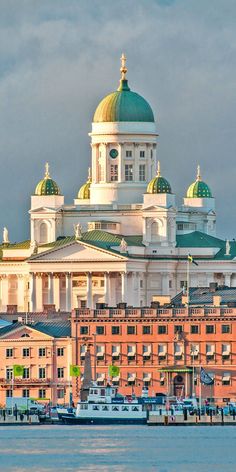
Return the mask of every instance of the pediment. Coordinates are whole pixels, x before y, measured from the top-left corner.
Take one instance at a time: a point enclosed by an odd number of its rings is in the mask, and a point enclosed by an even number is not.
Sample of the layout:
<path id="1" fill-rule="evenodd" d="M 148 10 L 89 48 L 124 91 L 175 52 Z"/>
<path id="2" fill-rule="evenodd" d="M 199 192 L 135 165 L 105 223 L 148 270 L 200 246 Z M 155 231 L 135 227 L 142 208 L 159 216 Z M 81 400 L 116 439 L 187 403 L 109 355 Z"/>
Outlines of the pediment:
<path id="1" fill-rule="evenodd" d="M 57 208 L 45 207 L 45 206 L 43 207 L 36 208 L 34 209 L 29 211 L 29 213 L 50 213 L 54 214 L 60 212 L 62 208 L 62 206 L 56 207 Z"/>
<path id="2" fill-rule="evenodd" d="M 21 340 L 23 341 L 32 340 L 43 339 L 41 338 L 51 339 L 51 336 L 48 335 L 39 331 L 38 330 L 28 326 L 16 326 L 16 328 L 11 330 L 11 331 L 2 336 L 1 335 L 1 339 L 16 340 Z"/>
<path id="3" fill-rule="evenodd" d="M 113 250 L 104 249 L 81 241 L 72 241 L 74 242 L 65 245 L 58 248 L 54 248 L 47 251 L 39 254 L 30 258 L 30 262 L 57 261 L 74 261 L 78 262 L 89 261 L 109 261 L 126 260 L 127 258 Z"/>
<path id="4" fill-rule="evenodd" d="M 164 206 L 160 205 L 151 205 L 149 206 L 145 206 L 147 207 L 143 208 L 143 212 L 155 211 L 159 210 L 157 211 L 170 210 L 172 208 L 174 210 L 176 209 L 173 206 L 173 205 Z"/>

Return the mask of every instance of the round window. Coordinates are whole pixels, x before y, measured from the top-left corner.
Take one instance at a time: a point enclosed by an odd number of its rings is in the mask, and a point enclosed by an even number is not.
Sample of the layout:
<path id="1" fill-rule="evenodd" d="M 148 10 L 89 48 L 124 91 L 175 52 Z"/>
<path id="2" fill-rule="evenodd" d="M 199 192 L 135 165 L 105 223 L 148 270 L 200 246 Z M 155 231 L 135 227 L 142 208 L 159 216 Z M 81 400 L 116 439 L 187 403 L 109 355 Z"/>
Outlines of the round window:
<path id="1" fill-rule="evenodd" d="M 114 159 L 118 156 L 118 152 L 117 149 L 111 149 L 109 154 L 112 159 Z"/>

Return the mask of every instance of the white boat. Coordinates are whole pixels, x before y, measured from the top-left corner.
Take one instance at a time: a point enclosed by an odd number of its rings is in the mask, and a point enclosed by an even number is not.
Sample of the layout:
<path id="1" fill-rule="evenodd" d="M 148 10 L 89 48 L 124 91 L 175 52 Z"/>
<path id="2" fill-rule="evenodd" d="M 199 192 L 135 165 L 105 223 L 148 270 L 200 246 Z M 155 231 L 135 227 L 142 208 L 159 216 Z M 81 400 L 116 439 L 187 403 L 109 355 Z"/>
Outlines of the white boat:
<path id="1" fill-rule="evenodd" d="M 142 398 L 130 397 L 126 397 L 119 395 L 116 388 L 112 386 L 101 387 L 94 383 L 89 389 L 88 400 L 83 402 L 78 402 L 75 415 L 62 414 L 62 419 L 63 423 L 68 424 L 111 424 L 115 423 L 126 424 L 145 424 L 147 420 L 147 401 L 143 402 Z"/>

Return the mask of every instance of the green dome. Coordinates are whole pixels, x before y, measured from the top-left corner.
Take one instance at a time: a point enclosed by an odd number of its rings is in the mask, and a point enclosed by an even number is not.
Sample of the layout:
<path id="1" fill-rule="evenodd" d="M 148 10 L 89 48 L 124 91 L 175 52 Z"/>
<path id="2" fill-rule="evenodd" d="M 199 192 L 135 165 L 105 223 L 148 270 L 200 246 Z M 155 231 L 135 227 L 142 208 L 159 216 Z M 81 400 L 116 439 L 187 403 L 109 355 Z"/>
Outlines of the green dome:
<path id="1" fill-rule="evenodd" d="M 161 176 L 160 171 L 160 164 L 158 161 L 158 167 L 157 174 L 149 183 L 147 187 L 147 193 L 156 194 L 162 193 L 166 193 L 170 194 L 172 193 L 170 184 L 169 183 L 165 178 Z"/>
<path id="2" fill-rule="evenodd" d="M 49 167 L 48 162 L 45 167 L 45 176 L 37 185 L 35 189 L 35 195 L 41 196 L 52 195 L 59 195 L 61 194 L 60 189 L 56 182 L 52 180 L 49 174 Z"/>
<path id="3" fill-rule="evenodd" d="M 154 117 L 152 109 L 146 100 L 138 94 L 130 90 L 126 76 L 127 69 L 125 65 L 126 61 L 126 57 L 122 53 L 121 62 L 121 78 L 119 88 L 105 97 L 99 104 L 96 110 L 93 118 L 93 122 L 154 122 Z"/>
<path id="4" fill-rule="evenodd" d="M 77 197 L 79 199 L 90 199 L 90 189 L 91 183 L 90 168 L 89 170 L 88 179 L 86 183 L 83 184 L 79 190 Z"/>
<path id="5" fill-rule="evenodd" d="M 197 177 L 196 181 L 192 183 L 189 187 L 187 191 L 186 197 L 189 198 L 212 198 L 212 194 L 210 189 L 208 185 L 204 182 L 201 179 L 200 171 L 200 167 L 198 165 Z"/>

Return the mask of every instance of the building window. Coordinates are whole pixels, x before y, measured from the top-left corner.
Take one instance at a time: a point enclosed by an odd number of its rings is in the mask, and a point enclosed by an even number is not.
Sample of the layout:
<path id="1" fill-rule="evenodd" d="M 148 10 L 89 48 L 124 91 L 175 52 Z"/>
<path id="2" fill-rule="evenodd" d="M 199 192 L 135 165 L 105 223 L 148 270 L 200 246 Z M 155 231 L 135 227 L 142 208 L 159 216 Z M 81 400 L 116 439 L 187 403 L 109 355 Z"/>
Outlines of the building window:
<path id="1" fill-rule="evenodd" d="M 230 385 L 231 381 L 231 374 L 226 372 L 226 374 L 225 372 L 222 376 L 222 385 Z"/>
<path id="2" fill-rule="evenodd" d="M 12 397 L 13 396 L 12 393 L 12 389 L 7 389 L 6 392 L 6 398 Z"/>
<path id="3" fill-rule="evenodd" d="M 159 325 L 158 328 L 158 334 L 166 334 L 167 332 L 167 326 L 165 325 Z"/>
<path id="4" fill-rule="evenodd" d="M 126 164 L 125 167 L 125 181 L 133 181 L 133 165 L 129 164 Z"/>
<path id="5" fill-rule="evenodd" d="M 132 158 L 132 150 L 126 150 L 126 158 Z"/>
<path id="6" fill-rule="evenodd" d="M 120 333 L 120 327 L 118 326 L 112 326 L 112 335 L 119 335 Z"/>
<path id="7" fill-rule="evenodd" d="M 231 325 L 227 325 L 229 324 L 225 325 L 222 325 L 222 334 L 232 333 L 231 332 Z"/>
<path id="8" fill-rule="evenodd" d="M 151 334 L 151 326 L 143 326 L 143 327 L 142 331 L 144 335 L 147 334 Z"/>
<path id="9" fill-rule="evenodd" d="M 13 356 L 13 348 L 7 348 L 6 351 L 6 358 L 14 357 Z"/>
<path id="10" fill-rule="evenodd" d="M 96 334 L 99 335 L 104 335 L 105 331 L 104 326 L 97 326 L 96 329 Z"/>
<path id="11" fill-rule="evenodd" d="M 12 380 L 13 376 L 13 368 L 6 368 L 6 379 L 8 380 Z"/>
<path id="12" fill-rule="evenodd" d="M 45 379 L 46 377 L 46 371 L 45 367 L 40 367 L 39 370 L 39 378 L 41 379 Z"/>
<path id="13" fill-rule="evenodd" d="M 190 327 L 191 331 L 191 334 L 199 334 L 199 326 L 197 325 L 191 325 L 191 329 Z"/>
<path id="14" fill-rule="evenodd" d="M 160 375 L 160 386 L 164 386 L 165 384 L 165 375 L 166 374 L 162 373 Z"/>
<path id="15" fill-rule="evenodd" d="M 24 367 L 23 374 L 23 378 L 25 379 L 29 379 L 30 377 L 30 371 L 29 367 L 25 368 Z"/>
<path id="16" fill-rule="evenodd" d="M 139 181 L 143 182 L 144 181 L 146 180 L 146 167 L 143 163 L 142 165 L 139 165 Z"/>
<path id="17" fill-rule="evenodd" d="M 22 354 L 23 352 L 23 357 L 29 357 L 30 355 L 30 349 L 28 348 L 23 348 Z"/>
<path id="18" fill-rule="evenodd" d="M 39 389 L 38 393 L 38 397 L 41 399 L 45 399 L 46 397 L 46 390 L 44 389 Z"/>
<path id="19" fill-rule="evenodd" d="M 39 357 L 45 357 L 46 355 L 46 348 L 39 348 Z"/>
<path id="20" fill-rule="evenodd" d="M 64 355 L 64 347 L 60 347 L 58 348 L 57 349 L 57 356 L 59 357 L 63 357 Z"/>
<path id="21" fill-rule="evenodd" d="M 57 398 L 60 399 L 64 399 L 65 394 L 64 389 L 65 388 L 61 389 L 58 389 L 57 392 Z"/>
<path id="22" fill-rule="evenodd" d="M 172 280 L 169 280 L 169 288 L 172 289 Z"/>
<path id="23" fill-rule="evenodd" d="M 142 150 L 140 152 L 140 158 L 145 158 L 145 152 L 146 151 Z"/>
<path id="24" fill-rule="evenodd" d="M 187 289 L 187 281 L 186 280 L 182 280 L 181 282 L 180 280 L 180 288 L 183 289 L 183 288 Z"/>
<path id="25" fill-rule="evenodd" d="M 174 328 L 175 335 L 177 333 L 182 333 L 183 331 L 183 326 L 181 325 L 175 325 Z"/>
<path id="26" fill-rule="evenodd" d="M 137 327 L 133 326 L 128 325 L 127 328 L 127 334 L 130 335 L 135 335 L 136 333 L 136 328 Z"/>
<path id="27" fill-rule="evenodd" d="M 118 165 L 115 165 L 111 164 L 110 169 L 110 178 L 111 182 L 116 181 L 118 181 Z"/>
<path id="28" fill-rule="evenodd" d="M 60 368 L 62 367 L 58 368 L 57 369 L 57 377 L 60 378 L 64 378 L 64 368 Z"/>
<path id="29" fill-rule="evenodd" d="M 213 334 L 215 330 L 214 327 L 215 329 L 214 325 L 206 325 L 206 334 Z"/>
<path id="30" fill-rule="evenodd" d="M 22 392 L 22 396 L 25 398 L 29 398 L 30 394 L 30 393 L 29 389 L 23 389 Z"/>
<path id="31" fill-rule="evenodd" d="M 81 326 L 80 329 L 80 334 L 83 335 L 87 335 L 89 334 L 89 330 L 88 326 Z"/>

